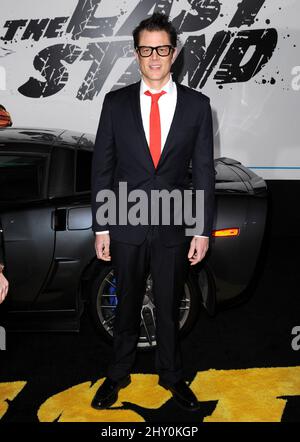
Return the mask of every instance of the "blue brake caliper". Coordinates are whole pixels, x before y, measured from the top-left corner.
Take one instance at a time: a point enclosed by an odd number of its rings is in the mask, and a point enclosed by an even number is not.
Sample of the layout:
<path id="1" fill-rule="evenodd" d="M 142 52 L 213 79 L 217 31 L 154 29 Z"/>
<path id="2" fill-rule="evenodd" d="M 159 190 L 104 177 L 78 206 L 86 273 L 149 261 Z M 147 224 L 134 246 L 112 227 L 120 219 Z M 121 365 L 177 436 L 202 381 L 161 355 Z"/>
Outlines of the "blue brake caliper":
<path id="1" fill-rule="evenodd" d="M 111 285 L 110 284 L 109 291 L 109 301 L 110 305 L 115 306 L 116 306 L 118 302 L 117 299 L 116 292 L 116 288 Z M 112 280 L 112 284 L 113 283 L 115 287 L 116 285 L 116 279 L 115 276 Z"/>

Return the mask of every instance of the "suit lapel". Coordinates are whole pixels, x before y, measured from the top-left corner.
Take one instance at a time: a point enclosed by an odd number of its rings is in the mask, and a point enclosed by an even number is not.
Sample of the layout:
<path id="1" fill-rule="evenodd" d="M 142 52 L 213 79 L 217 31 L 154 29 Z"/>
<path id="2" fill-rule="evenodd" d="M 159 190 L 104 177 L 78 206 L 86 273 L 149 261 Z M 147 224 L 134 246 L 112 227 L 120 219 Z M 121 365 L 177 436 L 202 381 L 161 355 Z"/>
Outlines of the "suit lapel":
<path id="1" fill-rule="evenodd" d="M 142 82 L 138 81 L 140 82 L 134 84 L 134 86 L 132 90 L 131 99 L 132 112 L 133 112 L 136 124 L 141 141 L 141 145 L 144 153 L 145 153 L 146 159 L 150 161 L 147 162 L 154 168 L 154 166 L 152 158 L 146 137 L 143 125 L 141 113 L 140 100 L 140 83 Z"/>

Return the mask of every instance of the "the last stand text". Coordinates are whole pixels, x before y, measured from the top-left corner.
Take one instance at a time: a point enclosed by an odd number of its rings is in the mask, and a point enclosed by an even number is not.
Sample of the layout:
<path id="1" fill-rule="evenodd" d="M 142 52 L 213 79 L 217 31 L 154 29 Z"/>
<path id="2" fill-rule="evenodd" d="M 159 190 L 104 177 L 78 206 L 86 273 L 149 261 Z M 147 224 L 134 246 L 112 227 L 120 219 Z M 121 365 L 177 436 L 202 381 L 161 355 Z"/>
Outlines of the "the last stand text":
<path id="1" fill-rule="evenodd" d="M 34 68 L 39 72 L 38 78 L 31 77 L 17 89 L 21 94 L 28 97 L 37 98 L 53 96 L 64 88 L 69 79 L 68 64 L 88 62 L 89 68 L 76 93 L 76 98 L 80 100 L 92 100 L 98 96 L 114 66 L 120 58 L 133 58 L 132 29 L 143 19 L 148 16 L 153 7 L 157 10 L 169 15 L 174 1 L 163 0 L 159 2 L 151 0 L 141 0 L 121 25 L 117 27 L 119 16 L 101 17 L 101 0 L 92 0 L 88 2 L 79 0 L 72 16 L 59 16 L 52 18 L 23 18 L 6 21 L 0 38 L 7 46 L 28 40 L 31 44 L 35 41 L 64 38 L 64 42 L 44 47 L 33 59 Z M 180 82 L 186 77 L 190 88 L 202 88 L 211 76 L 221 88 L 224 83 L 246 82 L 256 75 L 269 61 L 277 44 L 278 37 L 276 29 L 269 27 L 269 19 L 263 22 L 268 26 L 261 29 L 250 29 L 253 24 L 258 28 L 257 24 L 259 11 L 264 7 L 265 0 L 243 0 L 236 3 L 236 9 L 223 30 L 216 32 L 208 45 L 205 35 L 202 31 L 216 21 L 222 15 L 221 2 L 217 0 L 202 2 L 193 2 L 189 0 L 190 9 L 181 11 L 172 21 L 179 34 L 193 32 L 193 36 L 188 36 L 173 66 L 174 77 Z M 126 85 L 139 80 L 139 74 L 136 62 L 134 59 L 120 76 L 114 86 Z M 186 8 L 187 3 L 185 0 L 182 5 Z M 122 15 L 127 11 L 120 11 Z"/>

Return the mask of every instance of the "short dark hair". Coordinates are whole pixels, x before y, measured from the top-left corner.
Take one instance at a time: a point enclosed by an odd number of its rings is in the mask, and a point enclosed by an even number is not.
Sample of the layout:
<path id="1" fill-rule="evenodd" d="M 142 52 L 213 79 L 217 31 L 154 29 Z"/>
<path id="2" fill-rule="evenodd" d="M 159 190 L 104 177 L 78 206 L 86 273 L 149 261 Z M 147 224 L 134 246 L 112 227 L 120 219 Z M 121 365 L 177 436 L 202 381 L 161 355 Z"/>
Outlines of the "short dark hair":
<path id="1" fill-rule="evenodd" d="M 139 24 L 133 31 L 134 46 L 136 49 L 139 45 L 139 36 L 140 32 L 144 30 L 150 31 L 163 31 L 167 32 L 170 38 L 171 45 L 176 48 L 177 44 L 177 32 L 175 28 L 169 20 L 165 14 L 158 12 L 154 12 L 152 16 L 140 22 Z"/>

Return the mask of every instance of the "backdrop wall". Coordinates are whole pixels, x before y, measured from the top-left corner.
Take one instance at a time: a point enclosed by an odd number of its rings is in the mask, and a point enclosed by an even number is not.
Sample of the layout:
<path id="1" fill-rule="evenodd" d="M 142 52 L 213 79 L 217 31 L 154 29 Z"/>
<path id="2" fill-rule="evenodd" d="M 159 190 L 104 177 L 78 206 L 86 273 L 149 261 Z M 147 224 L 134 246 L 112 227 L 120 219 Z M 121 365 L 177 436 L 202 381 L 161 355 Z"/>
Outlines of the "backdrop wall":
<path id="1" fill-rule="evenodd" d="M 139 71 L 134 59 L 131 32 L 138 22 L 157 10 L 167 13 L 180 33 L 179 55 L 173 66 L 173 76 L 182 83 L 201 91 L 210 97 L 214 116 L 215 156 L 226 156 L 235 158 L 268 179 L 300 179 L 299 112 L 300 84 L 300 4 L 299 0 L 176 0 L 63 0 L 0 0 L 0 101 L 11 114 L 14 126 L 28 127 L 61 128 L 96 133 L 103 99 L 108 91 L 139 80 Z"/>

